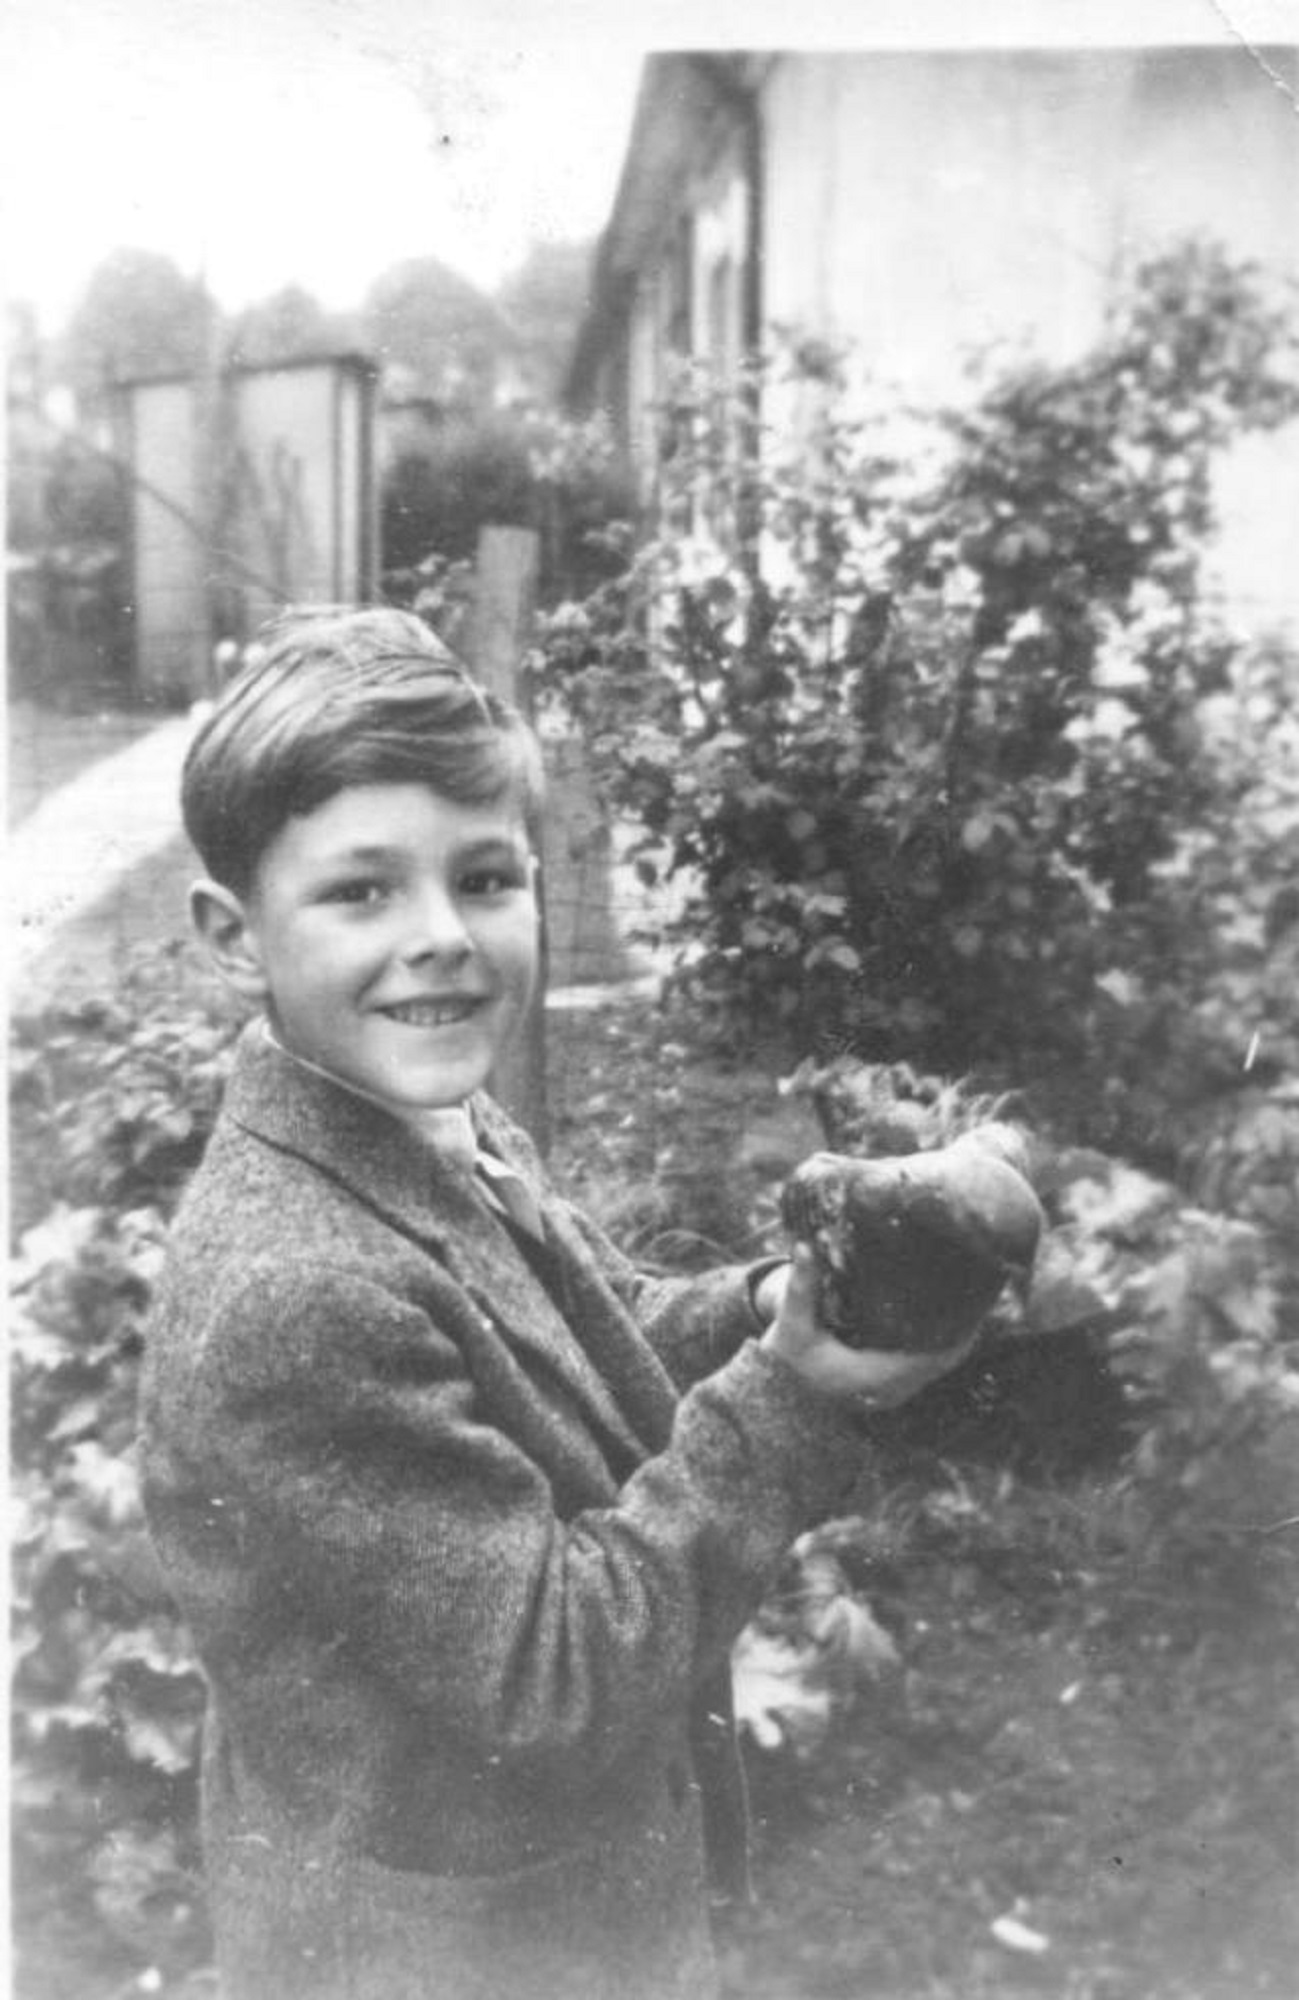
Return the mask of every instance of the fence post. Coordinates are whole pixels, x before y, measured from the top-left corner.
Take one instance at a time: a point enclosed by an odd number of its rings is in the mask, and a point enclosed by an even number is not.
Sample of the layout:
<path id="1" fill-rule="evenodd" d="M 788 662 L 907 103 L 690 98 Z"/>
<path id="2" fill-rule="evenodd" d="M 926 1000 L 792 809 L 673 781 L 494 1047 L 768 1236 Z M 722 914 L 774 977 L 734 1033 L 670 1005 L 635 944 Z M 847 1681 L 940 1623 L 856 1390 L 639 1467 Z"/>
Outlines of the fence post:
<path id="1" fill-rule="evenodd" d="M 484 687 L 530 714 L 530 706 L 523 667 L 535 606 L 539 553 L 537 534 L 520 528 L 489 527 L 482 529 L 477 546 L 473 600 L 469 631 L 469 665 Z M 549 1139 L 545 1081 L 545 1046 L 546 928 L 543 902 L 539 976 L 535 995 L 519 1034 L 490 1080 L 493 1094 L 545 1152 Z"/>

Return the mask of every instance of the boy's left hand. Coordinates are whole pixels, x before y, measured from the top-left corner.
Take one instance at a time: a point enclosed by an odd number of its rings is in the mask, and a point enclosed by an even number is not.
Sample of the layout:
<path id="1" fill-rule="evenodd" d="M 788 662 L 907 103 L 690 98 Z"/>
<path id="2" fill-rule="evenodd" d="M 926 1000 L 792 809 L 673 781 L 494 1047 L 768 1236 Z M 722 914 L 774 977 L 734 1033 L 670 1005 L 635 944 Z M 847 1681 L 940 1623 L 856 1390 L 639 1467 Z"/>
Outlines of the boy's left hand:
<path id="1" fill-rule="evenodd" d="M 760 1344 L 786 1361 L 808 1380 L 830 1394 L 859 1397 L 872 1406 L 885 1409 L 902 1404 L 963 1362 L 978 1338 L 977 1330 L 964 1343 L 933 1353 L 848 1347 L 819 1322 L 816 1311 L 817 1281 L 815 1261 L 807 1245 L 798 1244 L 789 1263 L 766 1274 L 756 1290 L 756 1309 L 771 1320 Z"/>

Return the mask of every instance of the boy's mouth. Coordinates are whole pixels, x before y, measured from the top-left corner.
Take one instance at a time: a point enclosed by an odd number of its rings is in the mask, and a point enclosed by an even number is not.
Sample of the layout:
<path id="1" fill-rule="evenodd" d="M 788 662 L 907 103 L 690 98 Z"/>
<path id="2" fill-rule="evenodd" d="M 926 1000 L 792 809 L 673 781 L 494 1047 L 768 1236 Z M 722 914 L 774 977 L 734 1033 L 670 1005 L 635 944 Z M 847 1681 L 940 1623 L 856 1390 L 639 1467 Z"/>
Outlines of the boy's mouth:
<path id="1" fill-rule="evenodd" d="M 391 1004 L 378 1010 L 388 1018 L 404 1025 L 426 1028 L 433 1028 L 457 1024 L 470 1018 L 484 1003 L 479 997 L 466 997 L 452 999 L 423 999 Z"/>

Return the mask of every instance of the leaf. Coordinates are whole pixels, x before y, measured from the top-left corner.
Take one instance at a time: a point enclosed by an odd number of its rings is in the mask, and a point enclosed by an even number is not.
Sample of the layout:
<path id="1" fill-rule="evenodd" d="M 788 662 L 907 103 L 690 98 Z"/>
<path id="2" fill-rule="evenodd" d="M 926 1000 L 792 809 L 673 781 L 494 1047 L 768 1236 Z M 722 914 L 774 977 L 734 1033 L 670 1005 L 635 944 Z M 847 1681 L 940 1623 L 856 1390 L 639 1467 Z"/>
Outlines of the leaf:
<path id="1" fill-rule="evenodd" d="M 823 1740 L 831 1723 L 832 1695 L 825 1683 L 816 1684 L 821 1655 L 814 1643 L 798 1646 L 749 1626 L 742 1634 L 731 1653 L 736 1724 L 750 1735 L 759 1749 L 772 1750 L 788 1747 L 800 1758 L 811 1754 Z"/>
<path id="2" fill-rule="evenodd" d="M 145 1763 L 168 1775 L 176 1775 L 188 1769 L 193 1761 L 196 1727 L 192 1720 L 170 1723 L 154 1716 L 139 1714 L 123 1717 L 123 1739 L 129 1755 L 138 1762 Z"/>
<path id="3" fill-rule="evenodd" d="M 1114 967 L 1107 972 L 1096 975 L 1094 986 L 1122 1007 L 1130 1007 L 1139 1003 L 1145 996 L 1140 981 L 1130 973 Z"/>
<path id="4" fill-rule="evenodd" d="M 51 1442 L 61 1442 L 81 1437 L 95 1430 L 100 1420 L 101 1400 L 99 1396 L 86 1395 L 76 1399 L 66 1405 L 58 1419 L 49 1429 L 48 1435 Z"/>
<path id="5" fill-rule="evenodd" d="M 183 1680 L 196 1676 L 197 1670 L 192 1645 L 184 1629 L 172 1616 L 150 1618 L 113 1634 L 100 1655 L 100 1664 L 113 1668 L 143 1668 L 151 1675 L 170 1680 Z"/>
<path id="6" fill-rule="evenodd" d="M 75 1357 L 75 1350 L 63 1332 L 42 1325 L 32 1313 L 17 1310 L 11 1315 L 9 1343 L 12 1360 L 21 1367 L 40 1373 L 52 1373 L 68 1365 Z"/>
<path id="7" fill-rule="evenodd" d="M 68 1455 L 76 1487 L 111 1524 L 122 1525 L 136 1521 L 141 1511 L 138 1474 L 130 1460 L 113 1456 L 97 1440 L 87 1440 L 75 1445 Z"/>
<path id="8" fill-rule="evenodd" d="M 812 1622 L 811 1635 L 830 1658 L 836 1671 L 848 1670 L 851 1674 L 869 1681 L 877 1681 L 901 1666 L 901 1657 L 890 1633 L 877 1622 L 868 1606 L 844 1593 L 833 1598 Z"/>
<path id="9" fill-rule="evenodd" d="M 77 1208 L 59 1201 L 45 1219 L 25 1232 L 20 1241 L 14 1276 L 15 1286 L 20 1289 L 49 1267 L 74 1265 L 102 1232 L 106 1213 L 103 1208 L 91 1206 Z"/>
<path id="10" fill-rule="evenodd" d="M 1032 1956 L 1041 1956 L 1049 1950 L 1051 1941 L 1046 1935 L 1027 1925 L 1014 1915 L 1005 1914 L 993 1920 L 989 1927 L 992 1936 L 1007 1949 Z"/>

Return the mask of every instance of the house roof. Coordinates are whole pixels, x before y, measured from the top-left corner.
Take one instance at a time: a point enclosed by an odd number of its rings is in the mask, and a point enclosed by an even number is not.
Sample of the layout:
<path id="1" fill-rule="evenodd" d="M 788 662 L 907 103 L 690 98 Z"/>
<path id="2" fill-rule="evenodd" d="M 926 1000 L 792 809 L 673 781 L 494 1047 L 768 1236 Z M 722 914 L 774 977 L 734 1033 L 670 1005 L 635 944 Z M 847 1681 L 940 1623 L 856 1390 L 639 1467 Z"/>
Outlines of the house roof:
<path id="1" fill-rule="evenodd" d="M 676 208 L 676 197 L 694 163 L 711 122 L 731 118 L 771 59 L 748 52 L 682 52 L 651 55 L 643 65 L 631 132 L 609 222 L 597 246 L 590 288 L 591 304 L 581 328 L 566 382 L 566 399 L 580 405 L 612 331 L 621 318 L 636 273 Z"/>
<path id="2" fill-rule="evenodd" d="M 738 117 L 776 63 L 795 57 L 857 58 L 876 54 L 975 53 L 1053 50 L 1063 53 L 1164 48 L 1220 48 L 1253 59 L 1272 86 L 1290 91 L 1288 77 L 1299 42 L 1299 0 L 1076 0 L 998 0 L 996 5 L 972 7 L 967 0 L 873 0 L 870 9 L 849 14 L 839 1 L 830 11 L 831 36 L 824 40 L 818 0 L 803 0 L 798 49 L 726 49 L 656 53 L 644 62 L 627 149 L 609 220 L 597 246 L 590 285 L 590 305 L 579 331 L 564 388 L 569 406 L 582 408 L 590 401 L 601 359 L 613 343 L 628 309 L 637 274 L 679 206 L 680 191 L 706 145 L 711 124 Z M 748 25 L 760 28 L 769 11 L 758 4 Z"/>
<path id="3" fill-rule="evenodd" d="M 326 367 L 367 379 L 376 379 L 379 372 L 378 365 L 371 356 L 355 349 L 312 351 L 290 355 L 278 360 L 263 363 L 223 362 L 219 371 L 222 376 L 245 378 L 250 376 Z M 184 384 L 194 381 L 195 371 L 188 369 L 166 369 L 116 378 L 110 386 L 117 390 Z"/>

